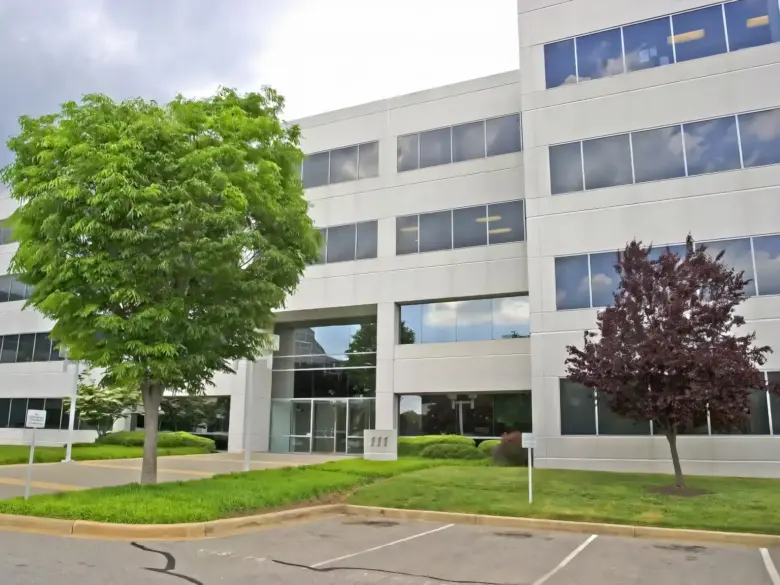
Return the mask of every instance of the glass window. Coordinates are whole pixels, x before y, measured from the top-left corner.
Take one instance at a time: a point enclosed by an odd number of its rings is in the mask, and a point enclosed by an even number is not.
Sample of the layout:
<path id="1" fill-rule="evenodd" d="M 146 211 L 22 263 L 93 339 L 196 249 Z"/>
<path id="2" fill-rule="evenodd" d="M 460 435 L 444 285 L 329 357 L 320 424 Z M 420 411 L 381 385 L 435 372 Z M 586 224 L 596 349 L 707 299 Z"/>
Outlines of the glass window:
<path id="1" fill-rule="evenodd" d="M 739 132 L 741 141 L 743 158 L 745 167 L 750 167 L 774 164 L 780 163 L 780 108 L 739 115 Z"/>
<path id="2" fill-rule="evenodd" d="M 758 294 L 763 295 L 776 295 L 780 294 L 780 235 L 753 237 L 753 247 L 755 263 Z"/>
<path id="3" fill-rule="evenodd" d="M 356 231 L 354 223 L 349 225 L 333 227 L 328 228 L 327 263 L 355 260 L 355 235 Z"/>
<path id="4" fill-rule="evenodd" d="M 650 435 L 650 421 L 633 421 L 614 412 L 610 407 L 607 399 L 597 394 L 598 424 L 598 435 Z"/>
<path id="5" fill-rule="evenodd" d="M 516 393 L 500 394 L 494 394 L 494 430 L 495 436 L 500 436 L 504 433 L 512 431 L 528 432 L 532 432 L 532 399 L 530 391 Z"/>
<path id="6" fill-rule="evenodd" d="M 583 190 L 583 176 L 581 142 L 549 146 L 549 152 L 551 191 L 552 195 L 574 192 Z"/>
<path id="7" fill-rule="evenodd" d="M 546 88 L 553 88 L 572 83 L 576 83 L 577 79 L 576 72 L 574 44 L 574 38 L 558 42 L 544 45 L 545 74 L 546 78 Z"/>
<path id="8" fill-rule="evenodd" d="M 681 125 L 631 133 L 635 178 L 636 183 L 681 177 L 685 176 L 685 166 Z"/>
<path id="9" fill-rule="evenodd" d="M 8 428 L 10 409 L 11 399 L 7 398 L 2 398 L 0 401 L 0 428 Z"/>
<path id="10" fill-rule="evenodd" d="M 750 281 L 745 288 L 745 294 L 748 296 L 754 296 L 756 292 L 752 259 L 750 238 L 725 240 L 710 242 L 702 242 L 698 243 L 699 247 L 704 246 L 708 255 L 714 258 L 723 251 L 722 262 L 728 266 L 734 267 L 738 271 L 744 271 L 743 279 Z"/>
<path id="11" fill-rule="evenodd" d="M 24 300 L 28 297 L 25 284 L 19 281 L 16 277 L 12 277 L 10 285 L 10 301 L 19 301 Z"/>
<path id="12" fill-rule="evenodd" d="M 579 81 L 584 81 L 617 75 L 624 73 L 622 49 L 621 30 L 618 28 L 579 37 L 576 40 L 576 50 Z"/>
<path id="13" fill-rule="evenodd" d="M 595 189 L 633 183 L 629 137 L 628 133 L 623 135 L 613 136 L 583 141 L 583 152 L 585 179 L 585 189 Z"/>
<path id="14" fill-rule="evenodd" d="M 497 298 L 491 299 L 492 307 L 492 319 L 493 329 L 491 338 L 495 340 L 524 337 L 530 336 L 530 306 L 528 296 L 512 296 L 514 297 Z"/>
<path id="15" fill-rule="evenodd" d="M 35 336 L 35 347 L 32 360 L 38 362 L 49 361 L 51 352 L 51 342 L 48 333 L 37 333 Z"/>
<path id="16" fill-rule="evenodd" d="M 2 349 L 0 352 L 0 363 L 15 363 L 19 337 L 18 335 L 6 335 L 0 338 L 2 342 Z"/>
<path id="17" fill-rule="evenodd" d="M 459 432 L 466 436 L 481 437 L 490 437 L 495 436 L 494 425 L 494 395 L 481 393 L 479 394 L 458 395 L 455 403 L 456 411 L 459 422 Z"/>
<path id="18" fill-rule="evenodd" d="M 701 9 L 673 15 L 674 42 L 677 62 L 687 61 L 727 52 L 722 9 L 721 4 Z"/>
<path id="19" fill-rule="evenodd" d="M 456 341 L 460 342 L 469 341 L 480 341 L 492 339 L 492 301 L 489 299 L 480 299 L 457 302 L 456 319 Z"/>
<path id="20" fill-rule="evenodd" d="M 592 295 L 592 307 L 605 307 L 613 304 L 614 298 L 614 293 L 618 290 L 620 279 L 615 266 L 619 259 L 619 252 L 605 252 L 607 253 L 590 254 L 590 267 Z"/>
<path id="21" fill-rule="evenodd" d="M 520 114 L 513 114 L 497 118 L 488 119 L 486 123 L 487 157 L 521 151 Z"/>
<path id="22" fill-rule="evenodd" d="M 626 69 L 628 72 L 642 70 L 674 63 L 673 51 L 671 41 L 670 17 L 664 17 L 623 27 Z"/>
<path id="23" fill-rule="evenodd" d="M 46 398 L 44 409 L 47 413 L 46 417 L 45 426 L 46 429 L 60 429 L 61 416 L 63 407 L 63 400 L 59 398 Z"/>
<path id="24" fill-rule="evenodd" d="M 330 151 L 330 168 L 329 183 L 335 183 L 356 180 L 358 177 L 358 146 L 351 146 L 343 148 Z"/>
<path id="25" fill-rule="evenodd" d="M 13 398 L 11 401 L 9 424 L 9 428 L 24 428 L 26 422 L 27 398 Z"/>
<path id="26" fill-rule="evenodd" d="M 485 129 L 484 122 L 480 121 L 454 126 L 452 129 L 452 152 L 453 162 L 459 162 L 467 160 L 485 158 Z"/>
<path id="27" fill-rule="evenodd" d="M 11 284 L 12 280 L 12 276 L 8 275 L 0 275 L 0 302 L 8 302 L 10 298 Z"/>
<path id="28" fill-rule="evenodd" d="M 410 134 L 412 135 L 399 136 L 397 140 L 397 171 L 402 172 L 412 170 L 419 168 L 419 138 L 418 134 Z"/>
<path id="29" fill-rule="evenodd" d="M 488 232 L 489 242 L 491 245 L 511 242 L 519 242 L 524 240 L 524 204 L 522 200 L 513 201 L 488 205 Z"/>
<path id="30" fill-rule="evenodd" d="M 586 308 L 590 307 L 590 299 L 588 265 L 588 255 L 560 257 L 555 259 L 556 299 L 557 310 Z"/>
<path id="31" fill-rule="evenodd" d="M 458 302 L 443 302 L 441 303 L 432 303 L 422 305 L 422 310 L 421 343 L 430 343 L 453 342 L 457 340 L 456 330 L 457 324 L 457 314 Z"/>
<path id="32" fill-rule="evenodd" d="M 420 157 L 419 166 L 422 168 L 452 163 L 451 127 L 448 127 L 420 133 Z"/>
<path id="33" fill-rule="evenodd" d="M 322 152 L 309 155 L 304 159 L 302 169 L 303 188 L 310 188 L 327 185 L 329 181 L 329 152 Z"/>
<path id="34" fill-rule="evenodd" d="M 422 398 L 418 395 L 401 395 L 399 398 L 399 436 L 417 436 L 422 435 L 422 418 L 423 414 L 422 405 Z"/>
<path id="35" fill-rule="evenodd" d="M 420 214 L 419 219 L 420 240 L 419 251 L 424 252 L 452 249 L 452 211 L 441 211 L 432 213 Z"/>
<path id="36" fill-rule="evenodd" d="M 596 435 L 595 403 L 593 390 L 567 379 L 560 379 L 560 401 L 561 435 Z"/>
<path id="37" fill-rule="evenodd" d="M 378 170 L 378 166 L 379 142 L 371 142 L 359 145 L 359 154 L 358 177 L 361 179 L 366 178 L 377 177 L 379 173 Z"/>
<path id="38" fill-rule="evenodd" d="M 478 246 L 483 246 L 487 245 L 487 207 L 483 205 L 479 206 L 457 209 L 453 210 L 453 244 L 454 248 L 458 248 Z"/>
<path id="39" fill-rule="evenodd" d="M 741 168 L 735 116 L 729 116 L 721 118 L 684 124 L 683 129 L 688 172 L 689 176 Z"/>
<path id="40" fill-rule="evenodd" d="M 377 257 L 377 221 L 362 222 L 357 224 L 357 232 L 356 259 L 368 259 Z"/>
<path id="41" fill-rule="evenodd" d="M 419 227 L 419 216 L 416 215 L 396 217 L 396 255 L 419 253 L 418 243 Z"/>
<path id="42" fill-rule="evenodd" d="M 34 334 L 19 334 L 19 342 L 16 362 L 28 362 L 33 361 L 35 339 L 36 335 Z"/>
<path id="43" fill-rule="evenodd" d="M 750 414 L 743 430 L 746 434 L 763 435 L 770 435 L 769 414 L 769 407 L 767 399 L 767 390 L 752 390 L 749 395 Z"/>
<path id="44" fill-rule="evenodd" d="M 422 343 L 422 305 L 403 305 L 400 307 L 401 325 L 401 330 L 399 336 L 399 344 L 405 344 Z"/>
<path id="45" fill-rule="evenodd" d="M 349 436 L 363 437 L 364 430 L 373 429 L 375 418 L 375 400 L 351 399 L 349 403 L 348 413 L 349 411 L 348 432 Z"/>
<path id="46" fill-rule="evenodd" d="M 325 263 L 326 259 L 327 241 L 327 229 L 323 228 L 322 229 L 318 229 L 321 239 L 320 253 L 319 256 L 318 263 Z"/>
<path id="47" fill-rule="evenodd" d="M 729 50 L 733 51 L 780 41 L 780 9 L 776 0 L 741 0 L 734 2 L 725 3 L 725 12 L 727 23 L 729 46 Z"/>
<path id="48" fill-rule="evenodd" d="M 780 435 L 780 397 L 773 393 L 769 394 L 770 407 L 772 419 L 773 433 L 776 435 Z M 780 372 L 774 371 L 776 372 L 768 372 L 767 375 L 768 383 L 773 384 L 780 385 Z"/>

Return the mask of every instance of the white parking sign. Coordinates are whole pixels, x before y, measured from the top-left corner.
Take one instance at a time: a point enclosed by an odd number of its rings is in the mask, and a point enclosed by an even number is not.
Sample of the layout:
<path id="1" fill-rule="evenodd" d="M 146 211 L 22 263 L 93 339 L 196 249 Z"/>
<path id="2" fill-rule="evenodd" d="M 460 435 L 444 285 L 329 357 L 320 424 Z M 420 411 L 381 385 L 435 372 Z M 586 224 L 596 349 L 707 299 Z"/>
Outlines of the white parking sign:
<path id="1" fill-rule="evenodd" d="M 46 410 L 28 410 L 26 414 L 26 420 L 25 424 L 26 428 L 41 429 L 45 428 L 46 416 Z"/>

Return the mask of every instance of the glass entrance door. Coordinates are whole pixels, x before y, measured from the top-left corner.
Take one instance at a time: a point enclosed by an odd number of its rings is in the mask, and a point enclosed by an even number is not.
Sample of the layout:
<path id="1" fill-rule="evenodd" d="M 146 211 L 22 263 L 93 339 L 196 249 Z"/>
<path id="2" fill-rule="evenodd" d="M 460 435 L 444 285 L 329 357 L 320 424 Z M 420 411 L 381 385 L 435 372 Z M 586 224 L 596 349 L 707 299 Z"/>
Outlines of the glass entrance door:
<path id="1" fill-rule="evenodd" d="M 344 421 L 339 426 L 339 411 L 338 404 L 342 401 L 320 400 L 314 400 L 314 412 L 312 434 L 313 440 L 312 451 L 320 453 L 333 453 L 337 452 L 338 427 L 344 428 Z"/>

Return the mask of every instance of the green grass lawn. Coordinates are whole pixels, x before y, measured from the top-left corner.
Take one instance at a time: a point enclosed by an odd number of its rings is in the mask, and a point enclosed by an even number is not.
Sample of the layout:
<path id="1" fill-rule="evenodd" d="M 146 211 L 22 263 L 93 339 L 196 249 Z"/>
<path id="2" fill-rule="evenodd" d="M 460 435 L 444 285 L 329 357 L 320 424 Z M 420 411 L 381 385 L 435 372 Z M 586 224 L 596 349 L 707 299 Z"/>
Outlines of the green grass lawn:
<path id="1" fill-rule="evenodd" d="M 691 498 L 655 494 L 648 491 L 648 486 L 665 486 L 673 483 L 671 476 L 534 469 L 534 504 L 528 505 L 527 468 L 484 467 L 479 469 L 454 467 L 439 467 L 405 474 L 362 487 L 349 497 L 348 503 L 360 505 L 567 520 L 743 532 L 780 534 L 780 481 L 740 478 L 686 477 L 687 486 L 705 489 L 712 493 Z"/>
<path id="2" fill-rule="evenodd" d="M 77 460 L 98 460 L 140 458 L 143 454 L 143 448 L 117 445 L 74 445 L 72 451 L 72 459 Z M 29 446 L 23 445 L 0 445 L 0 465 L 27 463 L 29 459 Z M 39 463 L 50 463 L 62 461 L 65 456 L 65 447 L 58 447 L 36 446 L 34 462 Z M 202 447 L 167 447 L 158 449 L 158 456 L 201 454 L 210 452 Z"/>

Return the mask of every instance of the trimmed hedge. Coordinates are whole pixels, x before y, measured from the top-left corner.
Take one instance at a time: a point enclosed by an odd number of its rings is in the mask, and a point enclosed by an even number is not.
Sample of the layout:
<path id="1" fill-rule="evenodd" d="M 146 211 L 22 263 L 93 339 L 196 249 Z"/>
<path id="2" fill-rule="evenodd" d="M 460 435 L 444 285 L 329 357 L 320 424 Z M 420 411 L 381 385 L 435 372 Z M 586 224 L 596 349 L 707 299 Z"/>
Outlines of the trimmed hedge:
<path id="1" fill-rule="evenodd" d="M 489 456 L 485 452 L 481 451 L 472 445 L 452 443 L 451 444 L 441 443 L 427 446 L 420 453 L 421 457 L 433 459 L 466 459 L 470 460 L 483 459 Z"/>
<path id="2" fill-rule="evenodd" d="M 415 437 L 400 437 L 398 440 L 398 456 L 417 456 L 421 455 L 422 450 L 431 445 L 444 444 L 453 444 L 466 445 L 475 447 L 475 442 L 473 439 L 459 435 L 427 435 Z"/>
<path id="3" fill-rule="evenodd" d="M 480 443 L 477 447 L 478 449 L 486 454 L 486 456 L 492 456 L 495 447 L 502 442 L 498 439 L 488 439 L 490 440 L 485 440 Z"/>
<path id="4" fill-rule="evenodd" d="M 196 436 L 192 434 L 184 432 L 160 432 L 158 435 L 158 448 L 191 447 L 197 447 L 209 452 L 216 452 L 215 442 L 208 438 Z M 109 433 L 104 436 L 97 439 L 95 444 L 110 445 L 135 446 L 143 446 L 144 442 L 144 431 L 121 431 Z"/>

